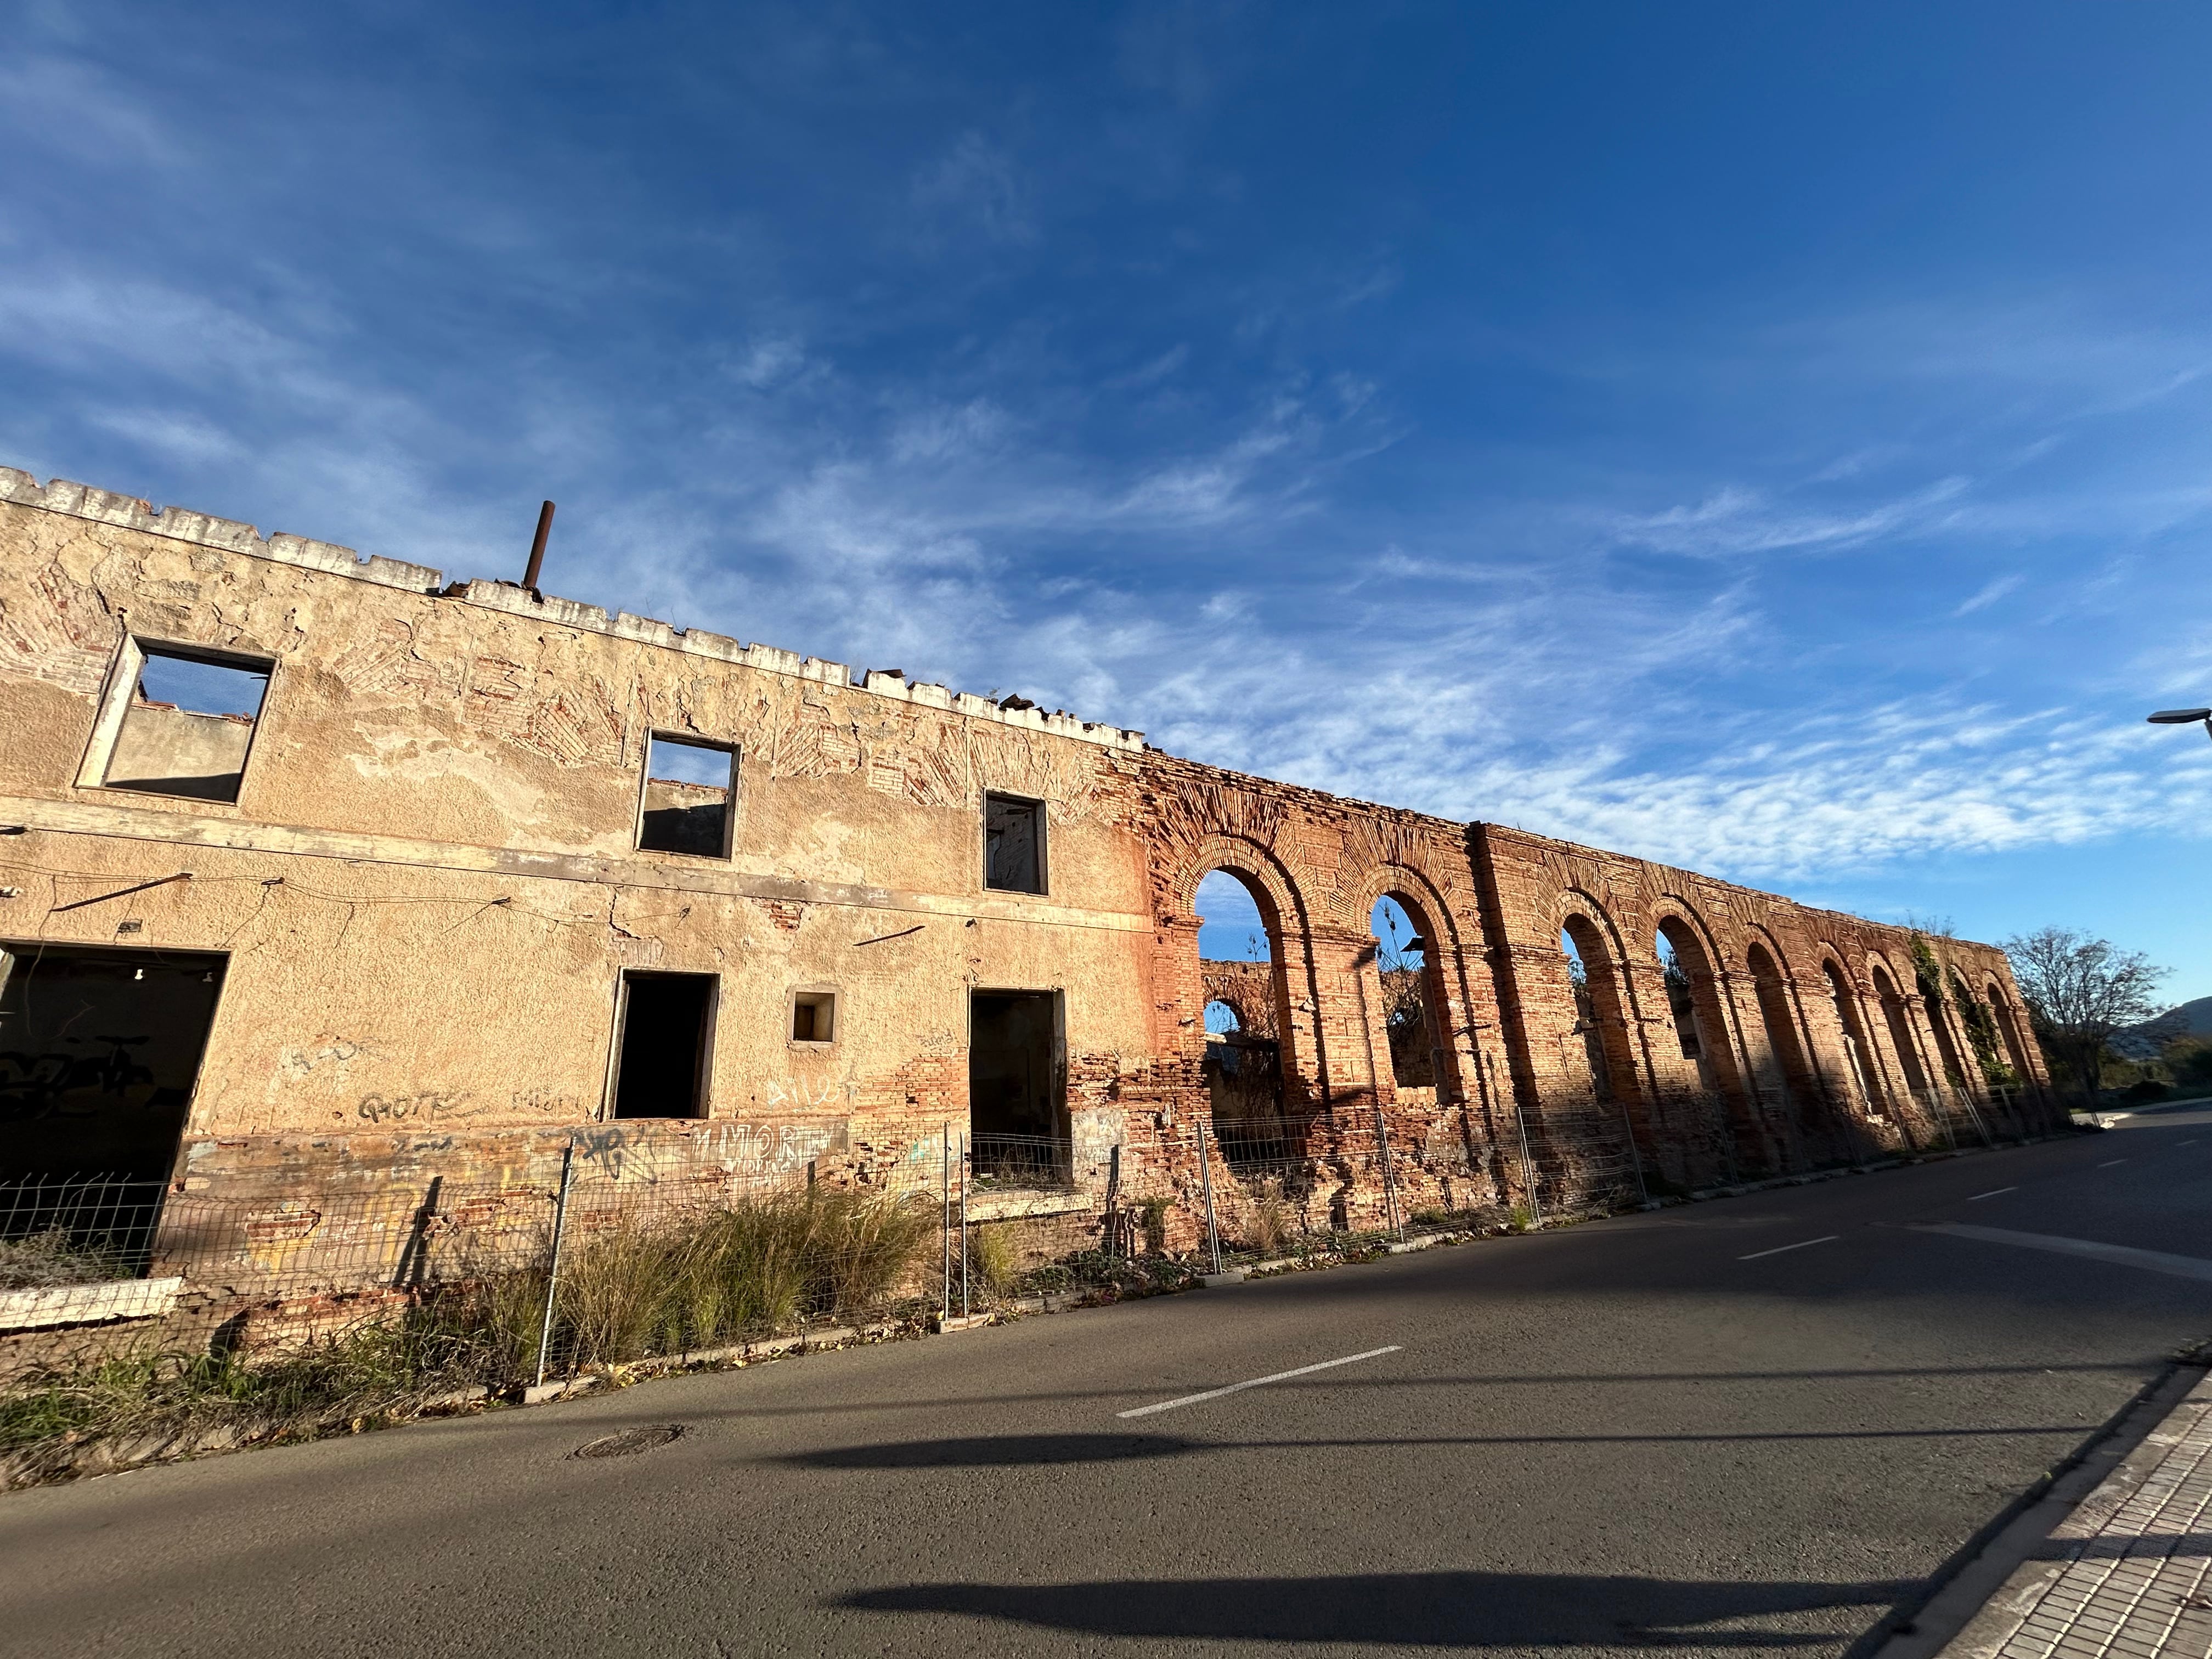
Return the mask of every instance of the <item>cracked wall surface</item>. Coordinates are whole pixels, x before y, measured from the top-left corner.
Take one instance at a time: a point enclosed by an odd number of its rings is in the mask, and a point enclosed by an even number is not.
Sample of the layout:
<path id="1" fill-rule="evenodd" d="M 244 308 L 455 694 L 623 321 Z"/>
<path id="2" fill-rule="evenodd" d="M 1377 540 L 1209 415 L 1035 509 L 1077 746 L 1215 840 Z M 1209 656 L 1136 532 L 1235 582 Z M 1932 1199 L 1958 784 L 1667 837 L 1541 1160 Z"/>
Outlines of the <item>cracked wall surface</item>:
<path id="1" fill-rule="evenodd" d="M 831 1160 L 859 1179 L 966 1123 L 969 993 L 1046 989 L 1060 996 L 1069 1133 L 1139 1147 L 1208 1109 L 1197 884 L 1215 869 L 1237 875 L 1260 903 L 1276 959 L 1240 975 L 1281 1056 L 1285 1122 L 1324 1140 L 1331 1126 L 1379 1124 L 1410 1157 L 1505 1200 L 1540 1165 L 1561 1182 L 1602 1140 L 1662 1188 L 1742 1178 L 1935 1144 L 1966 1107 L 2026 1130 L 2051 1118 L 2044 1075 L 2002 952 L 1958 940 L 1928 944 L 1995 1024 L 1999 1064 L 1983 1064 L 1966 1006 L 1924 994 L 1907 933 L 1613 854 L 1296 788 L 1161 754 L 1132 732 L 726 639 L 410 565 L 0 469 L 0 945 L 20 959 L 70 945 L 220 953 L 228 966 L 173 1173 L 179 1189 L 258 1197 L 452 1180 L 544 1182 L 572 1143 L 621 1173 L 673 1158 L 735 1170 Z M 100 781 L 127 639 L 272 664 L 235 803 L 120 791 Z M 621 975 L 638 969 L 718 976 L 705 1119 L 608 1121 Z M 729 857 L 639 851 L 645 750 L 653 733 L 730 747 L 737 755 Z M 1423 933 L 1428 1082 L 1395 1082 L 1370 914 L 1388 894 Z M 985 886 L 981 799 L 991 790 L 1044 803 L 1049 875 L 1042 895 Z M 1695 937 L 1700 1055 L 1687 1057 L 1653 944 L 1662 925 Z M 837 994 L 836 1041 L 793 1042 L 789 998 L 799 988 Z M 1591 983 L 1579 1001 L 1559 945 L 1577 929 Z"/>

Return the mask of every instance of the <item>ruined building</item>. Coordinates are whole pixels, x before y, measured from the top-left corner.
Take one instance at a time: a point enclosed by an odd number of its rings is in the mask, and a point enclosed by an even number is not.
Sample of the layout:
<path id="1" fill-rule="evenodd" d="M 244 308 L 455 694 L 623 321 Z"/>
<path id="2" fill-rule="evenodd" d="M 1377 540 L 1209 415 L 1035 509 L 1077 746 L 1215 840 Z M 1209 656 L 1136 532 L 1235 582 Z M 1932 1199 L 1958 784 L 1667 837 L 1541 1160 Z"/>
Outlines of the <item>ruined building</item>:
<path id="1" fill-rule="evenodd" d="M 1133 732 L 542 595 L 113 495 L 0 471 L 0 1182 L 96 1170 L 167 1181 L 169 1191 L 282 1203 L 447 1182 L 544 1187 L 566 1150 L 620 1168 L 818 1169 L 842 1181 L 941 1154 L 947 1125 L 982 1142 L 1123 1146 L 1134 1170 L 1200 1119 L 1322 1153 L 1350 1128 L 1385 1133 L 1404 1159 L 1405 1203 L 1570 1205 L 1601 1168 L 1654 1195 L 2042 1127 L 2055 1114 L 2004 957 L 1615 854 L 1291 787 L 1162 754 Z M 1268 963 L 1200 963 L 1194 893 L 1217 870 L 1245 885 L 1267 923 Z M 1370 916 L 1386 895 L 1412 918 L 1420 945 L 1385 986 Z M 1083 1181 L 1062 1207 L 1097 1206 Z"/>

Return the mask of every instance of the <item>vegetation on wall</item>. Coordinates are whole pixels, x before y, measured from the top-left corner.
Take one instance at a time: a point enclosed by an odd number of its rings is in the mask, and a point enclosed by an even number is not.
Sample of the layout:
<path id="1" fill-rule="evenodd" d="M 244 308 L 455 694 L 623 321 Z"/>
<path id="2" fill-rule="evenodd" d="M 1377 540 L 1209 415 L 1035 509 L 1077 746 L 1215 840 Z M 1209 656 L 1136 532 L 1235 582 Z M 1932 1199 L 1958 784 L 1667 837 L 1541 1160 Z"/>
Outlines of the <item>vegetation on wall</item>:
<path id="1" fill-rule="evenodd" d="M 1986 1001 L 1976 994 L 1954 969 L 1951 976 L 1955 1006 L 1985 1083 L 1993 1089 L 2010 1089 L 2021 1081 L 2006 1057 L 1994 1012 Z"/>

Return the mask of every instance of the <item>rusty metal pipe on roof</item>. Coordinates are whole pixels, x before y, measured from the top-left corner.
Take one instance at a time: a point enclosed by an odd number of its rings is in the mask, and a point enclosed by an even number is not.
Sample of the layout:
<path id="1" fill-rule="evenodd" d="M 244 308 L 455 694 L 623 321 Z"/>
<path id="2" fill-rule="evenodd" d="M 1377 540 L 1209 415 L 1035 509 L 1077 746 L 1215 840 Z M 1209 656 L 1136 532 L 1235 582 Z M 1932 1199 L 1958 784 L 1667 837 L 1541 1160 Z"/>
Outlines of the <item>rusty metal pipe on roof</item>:
<path id="1" fill-rule="evenodd" d="M 543 562 L 555 509 L 555 503 L 550 500 L 543 502 L 522 586 L 534 592 L 538 589 Z"/>

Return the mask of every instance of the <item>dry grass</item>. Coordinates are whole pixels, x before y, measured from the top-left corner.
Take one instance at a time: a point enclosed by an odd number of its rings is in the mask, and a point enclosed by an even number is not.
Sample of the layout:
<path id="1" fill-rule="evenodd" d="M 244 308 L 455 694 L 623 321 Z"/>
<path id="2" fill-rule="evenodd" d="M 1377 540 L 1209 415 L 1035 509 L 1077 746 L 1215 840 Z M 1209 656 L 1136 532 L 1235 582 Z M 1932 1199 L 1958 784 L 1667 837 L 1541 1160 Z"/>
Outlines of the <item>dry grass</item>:
<path id="1" fill-rule="evenodd" d="M 972 1280 L 980 1285 L 987 1296 L 995 1297 L 1010 1293 L 1022 1277 L 1018 1255 L 1010 1230 L 986 1225 L 971 1228 L 968 1236 L 968 1261 Z"/>
<path id="2" fill-rule="evenodd" d="M 405 1311 L 283 1352 L 195 1354 L 152 1352 L 28 1376 L 0 1388 L 0 1450 L 33 1480 L 62 1471 L 89 1444 L 106 1445 L 127 1461 L 188 1449 L 209 1432 L 228 1430 L 235 1442 L 304 1437 L 404 1419 L 468 1384 L 506 1387 L 535 1375 L 547 1283 L 544 1265 L 473 1273 L 457 1262 L 450 1282 Z M 565 1370 L 699 1349 L 781 1330 L 815 1317 L 853 1317 L 891 1302 L 938 1230 L 933 1204 L 844 1191 L 781 1193 L 683 1217 L 574 1214 L 555 1301 L 551 1355 Z"/>
<path id="3" fill-rule="evenodd" d="M 1294 1216 L 1277 1182 L 1263 1182 L 1247 1206 L 1245 1219 L 1246 1245 L 1264 1257 L 1273 1257 L 1290 1249 L 1297 1235 Z"/>
<path id="4" fill-rule="evenodd" d="M 114 1279 L 128 1273 L 118 1252 L 102 1248 L 98 1243 L 77 1240 L 65 1229 L 57 1226 L 20 1237 L 0 1240 L 0 1291 L 69 1285 Z"/>

